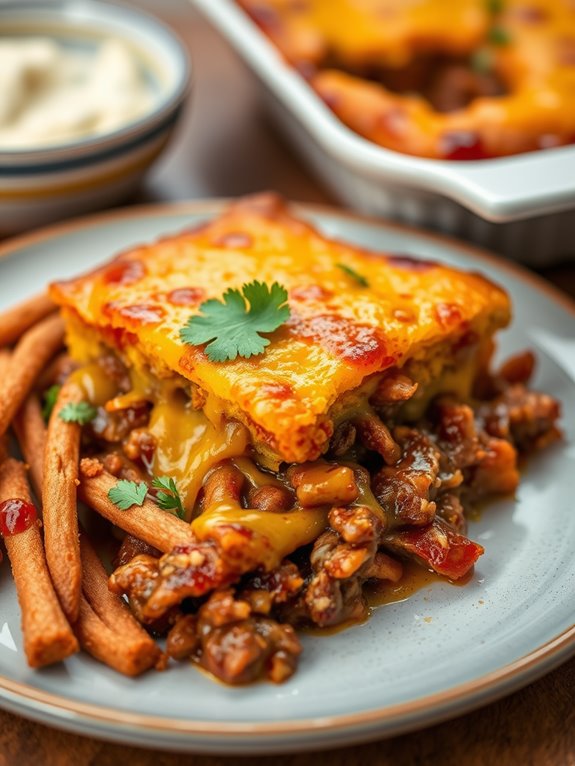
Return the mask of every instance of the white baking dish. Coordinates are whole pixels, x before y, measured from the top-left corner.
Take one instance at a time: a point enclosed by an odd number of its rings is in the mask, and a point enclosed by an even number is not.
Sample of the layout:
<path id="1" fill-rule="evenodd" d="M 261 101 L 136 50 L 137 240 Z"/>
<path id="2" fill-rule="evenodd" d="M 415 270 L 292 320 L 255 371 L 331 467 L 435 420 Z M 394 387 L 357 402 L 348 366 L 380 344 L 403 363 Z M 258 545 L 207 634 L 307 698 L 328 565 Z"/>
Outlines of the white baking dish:
<path id="1" fill-rule="evenodd" d="M 444 231 L 474 241 L 531 265 L 542 265 L 575 256 L 575 146 L 537 152 L 506 158 L 468 162 L 439 161 L 408 156 L 379 147 L 352 132 L 328 109 L 300 75 L 282 59 L 281 55 L 252 21 L 232 0 L 190 0 L 231 43 L 262 82 L 267 104 L 277 123 L 320 177 L 343 203 L 354 209 Z"/>

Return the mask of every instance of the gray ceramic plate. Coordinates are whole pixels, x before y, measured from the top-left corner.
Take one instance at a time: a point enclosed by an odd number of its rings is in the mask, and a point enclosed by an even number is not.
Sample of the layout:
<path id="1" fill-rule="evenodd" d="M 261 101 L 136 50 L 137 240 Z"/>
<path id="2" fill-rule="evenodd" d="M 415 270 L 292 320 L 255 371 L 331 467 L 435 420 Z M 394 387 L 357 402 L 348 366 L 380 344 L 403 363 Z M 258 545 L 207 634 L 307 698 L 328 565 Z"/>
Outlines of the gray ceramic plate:
<path id="1" fill-rule="evenodd" d="M 565 417 L 565 440 L 530 462 L 516 499 L 494 503 L 471 528 L 471 536 L 487 548 L 473 579 L 465 588 L 435 583 L 406 601 L 380 608 L 368 623 L 326 638 L 304 637 L 305 650 L 298 674 L 282 687 L 265 684 L 235 690 L 213 683 L 190 666 L 183 665 L 128 681 L 84 655 L 76 656 L 61 666 L 34 673 L 26 666 L 21 647 L 18 605 L 6 562 L 0 566 L 0 705 L 8 710 L 73 731 L 140 745 L 225 754 L 276 752 L 334 746 L 387 736 L 445 719 L 497 698 L 535 679 L 575 653 L 575 627 L 573 617 L 575 518 L 571 504 L 575 491 L 574 421 Z M 330 234 L 371 248 L 416 254 L 488 274 L 510 291 L 515 307 L 514 326 L 501 337 L 500 354 L 531 346 L 540 360 L 535 385 L 562 399 L 565 414 L 575 412 L 575 313 L 566 301 L 527 274 L 455 242 L 321 208 L 303 206 L 298 209 Z M 98 264 L 125 247 L 182 229 L 219 210 L 219 202 L 127 210 L 58 227 L 6 244 L 0 251 L 0 309 L 37 291 L 53 278 L 70 276 Z"/>

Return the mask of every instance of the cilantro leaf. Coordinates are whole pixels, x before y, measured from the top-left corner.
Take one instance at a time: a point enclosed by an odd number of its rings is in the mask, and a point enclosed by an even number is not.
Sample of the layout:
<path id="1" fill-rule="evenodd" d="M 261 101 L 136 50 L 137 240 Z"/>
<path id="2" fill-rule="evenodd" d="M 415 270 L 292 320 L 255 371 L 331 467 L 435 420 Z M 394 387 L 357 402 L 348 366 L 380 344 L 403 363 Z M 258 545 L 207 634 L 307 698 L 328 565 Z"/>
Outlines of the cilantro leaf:
<path id="1" fill-rule="evenodd" d="M 483 75 L 488 74 L 493 71 L 494 63 L 492 52 L 485 48 L 480 48 L 473 53 L 470 60 L 470 64 L 472 69 L 475 73 Z"/>
<path id="2" fill-rule="evenodd" d="M 51 415 L 57 400 L 61 387 L 60 385 L 52 385 L 43 393 L 43 400 L 42 415 L 45 422 L 49 421 Z"/>
<path id="3" fill-rule="evenodd" d="M 175 511 L 177 516 L 183 520 L 185 517 L 185 512 L 175 481 L 170 477 L 165 476 L 161 477 L 154 477 L 152 481 L 152 486 L 162 491 L 155 492 L 155 499 L 160 508 L 167 511 Z"/>
<path id="4" fill-rule="evenodd" d="M 87 402 L 83 401 L 81 402 L 69 402 L 60 410 L 59 415 L 60 419 L 69 423 L 77 423 L 81 425 L 85 425 L 92 421 L 97 416 L 97 408 Z"/>
<path id="5" fill-rule="evenodd" d="M 361 286 L 364 287 L 368 287 L 369 283 L 367 279 L 362 275 L 347 265 L 342 263 L 337 263 L 336 266 Z"/>
<path id="6" fill-rule="evenodd" d="M 492 45 L 497 46 L 504 46 L 508 45 L 511 41 L 511 37 L 509 32 L 504 27 L 498 26 L 492 26 L 488 33 L 488 40 Z"/>
<path id="7" fill-rule="evenodd" d="M 504 8 L 504 4 L 503 0 L 487 0 L 486 2 L 488 14 L 495 15 L 502 13 Z"/>
<path id="8" fill-rule="evenodd" d="M 142 482 L 138 483 L 126 480 L 119 480 L 114 487 L 109 490 L 108 497 L 115 506 L 122 510 L 126 510 L 133 506 L 142 506 L 146 498 L 148 488 L 146 484 Z"/>
<path id="9" fill-rule="evenodd" d="M 234 360 L 238 357 L 249 358 L 263 353 L 271 341 L 259 334 L 272 332 L 285 322 L 290 317 L 290 309 L 286 302 L 288 295 L 284 287 L 275 282 L 270 288 L 266 283 L 254 281 L 242 286 L 242 290 L 229 289 L 224 293 L 222 301 L 211 299 L 201 304 L 200 309 L 202 313 L 191 317 L 185 327 L 180 330 L 180 339 L 186 344 L 195 346 L 209 343 L 204 350 L 210 361 L 219 362 Z"/>

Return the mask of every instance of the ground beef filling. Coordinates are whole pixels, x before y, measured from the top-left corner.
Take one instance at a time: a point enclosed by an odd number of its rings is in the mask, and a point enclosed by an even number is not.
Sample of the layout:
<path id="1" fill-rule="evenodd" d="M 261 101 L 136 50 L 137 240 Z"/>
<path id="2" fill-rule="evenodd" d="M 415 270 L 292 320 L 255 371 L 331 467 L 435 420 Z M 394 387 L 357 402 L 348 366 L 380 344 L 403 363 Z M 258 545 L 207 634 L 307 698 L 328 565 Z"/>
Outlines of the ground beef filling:
<path id="1" fill-rule="evenodd" d="M 409 95 L 418 94 L 427 101 L 437 112 L 448 113 L 464 109 L 477 98 L 496 98 L 506 95 L 509 91 L 507 85 L 494 67 L 488 65 L 488 53 L 483 56 L 476 54 L 469 58 L 460 58 L 437 54 L 432 54 L 416 56 L 409 64 L 401 68 L 372 67 L 359 71 L 347 70 L 383 85 L 387 89 L 395 93 Z"/>
<path id="2" fill-rule="evenodd" d="M 466 575 L 484 549 L 466 537 L 466 513 L 483 496 L 511 493 L 519 483 L 518 457 L 541 448 L 558 437 L 559 405 L 550 396 L 529 390 L 525 385 L 534 365 L 529 354 L 509 361 L 497 374 L 477 382 L 480 398 L 471 406 L 448 394 L 433 401 L 420 423 L 401 423 L 401 404 L 415 389 L 403 375 L 397 374 L 384 402 L 371 400 L 372 410 L 337 428 L 325 460 L 289 468 L 278 476 L 283 484 L 248 488 L 239 469 L 225 461 L 210 474 L 203 491 L 203 502 L 229 497 L 247 507 L 286 514 L 295 505 L 302 507 L 324 505 L 328 508 L 326 528 L 312 544 L 296 551 L 271 572 L 250 553 L 242 557 L 234 546 L 233 556 L 219 540 L 206 540 L 178 547 L 164 556 L 130 538 L 123 542 L 110 583 L 112 591 L 126 596 L 137 619 L 155 633 L 167 635 L 167 653 L 175 660 L 191 659 L 228 684 L 245 684 L 263 677 L 281 683 L 295 671 L 302 648 L 293 627 L 308 625 L 324 627 L 365 619 L 367 612 L 364 590 L 366 583 L 377 581 L 395 583 L 403 576 L 402 560 L 408 558 L 454 581 Z M 100 457 L 115 476 L 145 476 L 145 457 L 152 447 L 141 412 L 125 416 L 132 429 L 116 421 L 113 428 L 101 428 L 97 439 L 107 447 Z"/>

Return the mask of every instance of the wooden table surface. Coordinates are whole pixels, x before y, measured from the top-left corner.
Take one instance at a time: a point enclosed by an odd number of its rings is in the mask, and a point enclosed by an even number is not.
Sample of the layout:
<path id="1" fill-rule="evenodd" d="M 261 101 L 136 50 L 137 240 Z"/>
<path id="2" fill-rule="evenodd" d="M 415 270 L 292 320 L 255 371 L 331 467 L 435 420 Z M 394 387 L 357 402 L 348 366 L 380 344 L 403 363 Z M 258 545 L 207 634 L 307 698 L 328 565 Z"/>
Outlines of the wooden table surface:
<path id="1" fill-rule="evenodd" d="M 176 0 L 172 0 L 158 11 L 174 24 L 190 48 L 193 58 L 195 83 L 191 107 L 168 155 L 158 164 L 138 196 L 136 202 L 230 196 L 274 188 L 295 201 L 331 202 L 329 195 L 318 186 L 266 120 L 259 107 L 256 85 L 229 48 L 198 18 Z M 429 729 L 385 741 L 334 751 L 257 759 L 258 766 L 410 766 L 482 766 L 486 765 L 563 766 L 575 763 L 575 659 L 531 686 L 483 709 Z M 0 712 L 0 766 L 114 766 L 119 763 L 125 766 L 217 766 L 231 763 L 230 759 L 154 752 L 110 744 L 61 732 Z M 575 297 L 575 266 L 567 265 L 546 270 L 543 275 Z M 236 758 L 232 761 L 246 765 L 255 759 Z"/>

